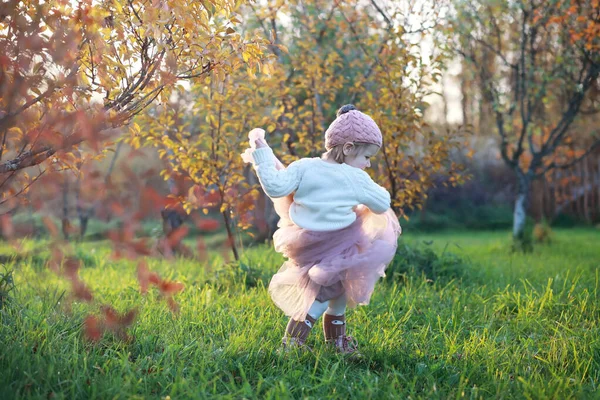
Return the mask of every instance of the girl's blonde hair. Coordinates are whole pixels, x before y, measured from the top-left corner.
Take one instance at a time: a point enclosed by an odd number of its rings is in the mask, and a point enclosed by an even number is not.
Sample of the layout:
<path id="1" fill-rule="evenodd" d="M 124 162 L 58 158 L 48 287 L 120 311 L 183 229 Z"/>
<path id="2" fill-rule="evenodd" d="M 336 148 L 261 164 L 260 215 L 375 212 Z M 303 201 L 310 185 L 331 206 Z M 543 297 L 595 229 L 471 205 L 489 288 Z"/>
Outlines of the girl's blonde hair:
<path id="1" fill-rule="evenodd" d="M 351 156 L 360 155 L 364 154 L 367 150 L 375 147 L 378 149 L 380 148 L 376 144 L 359 142 L 352 142 L 354 145 L 353 151 L 349 154 L 345 155 L 343 151 L 344 144 L 337 145 L 330 150 L 324 154 L 329 155 L 333 160 L 341 164 L 345 162 L 346 157 Z"/>

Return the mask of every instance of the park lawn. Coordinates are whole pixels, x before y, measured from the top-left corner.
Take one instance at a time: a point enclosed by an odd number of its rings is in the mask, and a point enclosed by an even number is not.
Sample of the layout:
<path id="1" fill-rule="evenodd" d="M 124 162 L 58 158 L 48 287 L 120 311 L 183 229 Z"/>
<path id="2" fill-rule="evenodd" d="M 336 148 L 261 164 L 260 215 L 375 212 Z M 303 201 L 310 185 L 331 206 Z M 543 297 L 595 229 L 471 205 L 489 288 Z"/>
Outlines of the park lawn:
<path id="1" fill-rule="evenodd" d="M 13 271 L 16 288 L 10 292 L 11 300 L 0 310 L 0 398 L 244 398 L 561 398 L 600 398 L 597 391 L 600 380 L 600 303 L 599 299 L 600 231 L 591 229 L 555 230 L 552 243 L 537 246 L 532 254 L 511 254 L 508 232 L 447 232 L 435 234 L 405 234 L 400 245 L 419 252 L 430 248 L 438 259 L 452 258 L 454 267 L 431 277 L 419 272 L 418 260 L 409 272 L 393 274 L 378 286 L 369 306 L 348 311 L 349 333 L 357 338 L 363 358 L 355 361 L 336 354 L 324 346 L 319 328 L 309 337 L 314 353 L 278 353 L 286 318 L 271 303 L 266 288 L 269 277 L 283 261 L 268 245 L 245 249 L 242 268 L 226 266 L 217 253 L 204 263 L 185 260 L 148 260 L 149 267 L 165 277 L 186 283 L 186 290 L 175 297 L 182 310 L 174 316 L 154 290 L 142 297 L 135 277 L 136 261 L 111 260 L 107 243 L 83 243 L 76 247 L 76 255 L 86 263 L 79 276 L 93 289 L 96 305 L 68 301 L 68 285 L 44 267 L 44 253 L 28 259 L 6 263 L 5 268 Z M 135 339 L 126 343 L 108 334 L 95 344 L 82 338 L 82 323 L 88 312 L 97 312 L 98 304 L 110 304 L 122 311 L 137 306 L 139 316 L 128 333 Z M 25 248 L 46 248 L 46 242 L 25 242 Z M 0 253 L 9 254 L 11 248 L 3 246 Z"/>

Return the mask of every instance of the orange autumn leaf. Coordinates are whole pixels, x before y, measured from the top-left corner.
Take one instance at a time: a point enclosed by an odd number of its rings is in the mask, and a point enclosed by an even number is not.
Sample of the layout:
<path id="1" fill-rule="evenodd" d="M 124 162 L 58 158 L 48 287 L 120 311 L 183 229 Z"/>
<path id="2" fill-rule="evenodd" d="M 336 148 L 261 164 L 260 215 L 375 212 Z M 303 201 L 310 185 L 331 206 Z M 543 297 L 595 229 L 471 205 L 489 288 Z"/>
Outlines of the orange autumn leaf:
<path id="1" fill-rule="evenodd" d="M 72 282 L 73 294 L 76 299 L 79 300 L 90 302 L 93 300 L 93 296 L 90 289 L 81 281 L 77 280 L 76 280 Z"/>
<path id="2" fill-rule="evenodd" d="M 13 238 L 14 234 L 14 225 L 13 225 L 11 216 L 9 214 L 5 214 L 0 217 L 0 221 L 2 232 L 3 237 L 7 239 Z"/>
<path id="3" fill-rule="evenodd" d="M 55 238 L 59 236 L 59 230 L 58 228 L 52 219 L 48 216 L 43 216 L 42 219 L 44 224 L 48 230 L 51 236 Z"/>
<path id="4" fill-rule="evenodd" d="M 157 286 L 162 282 L 160 277 L 159 277 L 158 273 L 154 272 L 151 272 L 149 276 L 149 282 Z"/>
<path id="5" fill-rule="evenodd" d="M 99 341 L 102 336 L 103 332 L 103 327 L 101 321 L 95 316 L 90 315 L 85 318 L 84 323 L 84 330 L 85 336 L 89 339 L 93 341 Z"/>
<path id="6" fill-rule="evenodd" d="M 199 258 L 202 261 L 206 260 L 207 256 L 207 247 L 205 241 L 201 238 L 197 239 L 197 243 L 196 247 L 198 252 Z"/>
<path id="7" fill-rule="evenodd" d="M 149 244 L 146 240 L 142 239 L 134 241 L 132 241 L 129 245 L 132 251 L 138 255 L 149 255 L 152 253 Z"/>
<path id="8" fill-rule="evenodd" d="M 104 323 L 107 329 L 114 331 L 122 330 L 130 326 L 134 321 L 137 314 L 137 310 L 133 309 L 123 314 L 119 314 L 112 306 L 104 305 L 101 309 L 102 314 L 104 318 Z"/>
<path id="9" fill-rule="evenodd" d="M 174 313 L 179 313 L 180 309 L 180 308 L 177 302 L 171 297 L 170 296 L 167 300 L 167 304 L 170 310 Z"/>
<path id="10" fill-rule="evenodd" d="M 51 250 L 51 256 L 47 264 L 48 266 L 54 273 L 59 274 L 60 272 L 60 266 L 64 257 L 62 250 L 55 246 L 53 246 Z"/>
<path id="11" fill-rule="evenodd" d="M 138 264 L 137 271 L 137 275 L 138 281 L 140 285 L 140 290 L 142 294 L 146 294 L 148 290 L 149 284 L 150 283 L 149 278 L 150 273 L 148 268 L 145 262 L 141 260 Z"/>
<path id="12" fill-rule="evenodd" d="M 77 280 L 78 278 L 78 272 L 80 268 L 81 264 L 81 261 L 71 256 L 64 261 L 63 268 L 63 273 L 68 279 L 73 280 Z"/>
<path id="13" fill-rule="evenodd" d="M 196 222 L 196 226 L 201 230 L 206 231 L 213 231 L 218 229 L 220 225 L 219 221 L 215 219 L 202 219 Z"/>
<path id="14" fill-rule="evenodd" d="M 183 290 L 185 286 L 184 285 L 183 283 L 172 281 L 162 281 L 158 286 L 159 289 L 162 295 L 166 297 L 171 297 L 177 293 Z"/>
<path id="15" fill-rule="evenodd" d="M 161 281 L 159 275 L 155 272 L 151 272 L 148 267 L 145 261 L 141 261 L 138 265 L 137 274 L 138 280 L 140 284 L 141 292 L 143 294 L 147 293 L 150 284 L 159 285 Z"/>
<path id="16" fill-rule="evenodd" d="M 119 216 L 123 215 L 125 211 L 124 207 L 119 203 L 117 202 L 113 202 L 110 207 L 113 213 Z"/>
<path id="17" fill-rule="evenodd" d="M 187 234 L 189 230 L 189 229 L 186 225 L 182 225 L 176 229 L 171 232 L 168 236 L 167 241 L 168 246 L 172 248 L 177 246 Z"/>

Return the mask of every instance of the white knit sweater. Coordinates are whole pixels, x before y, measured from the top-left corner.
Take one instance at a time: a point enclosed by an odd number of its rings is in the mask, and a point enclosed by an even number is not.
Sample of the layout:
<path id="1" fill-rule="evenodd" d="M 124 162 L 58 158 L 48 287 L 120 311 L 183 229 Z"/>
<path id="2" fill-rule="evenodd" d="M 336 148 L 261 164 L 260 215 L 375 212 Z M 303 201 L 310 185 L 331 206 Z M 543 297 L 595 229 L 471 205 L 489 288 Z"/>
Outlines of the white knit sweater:
<path id="1" fill-rule="evenodd" d="M 353 208 L 359 204 L 363 204 L 376 213 L 382 213 L 390 208 L 390 196 L 387 190 L 375 183 L 365 171 L 345 164 L 335 164 L 327 162 L 319 158 L 305 158 L 292 163 L 285 170 L 277 170 L 275 166 L 275 157 L 270 147 L 264 147 L 254 151 L 255 168 L 262 186 L 267 195 L 273 198 L 284 197 L 294 192 L 294 199 L 289 212 L 291 220 L 297 225 L 305 229 L 315 231 L 330 231 L 344 228 L 352 224 L 357 219 Z"/>

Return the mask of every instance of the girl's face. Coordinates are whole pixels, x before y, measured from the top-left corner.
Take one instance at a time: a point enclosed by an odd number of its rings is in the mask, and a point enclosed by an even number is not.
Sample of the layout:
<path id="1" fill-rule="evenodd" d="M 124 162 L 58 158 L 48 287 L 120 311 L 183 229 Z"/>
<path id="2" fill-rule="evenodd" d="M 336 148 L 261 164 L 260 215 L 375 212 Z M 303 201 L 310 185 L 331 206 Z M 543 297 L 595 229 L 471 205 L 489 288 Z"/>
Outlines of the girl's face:
<path id="1" fill-rule="evenodd" d="M 358 168 L 363 170 L 371 166 L 371 158 L 375 156 L 379 150 L 379 146 L 375 145 L 370 145 L 356 149 L 357 148 L 352 149 L 355 145 L 349 142 L 344 145 L 344 153 L 348 149 L 348 153 L 345 158 L 344 163 L 345 163 L 353 167 Z"/>

